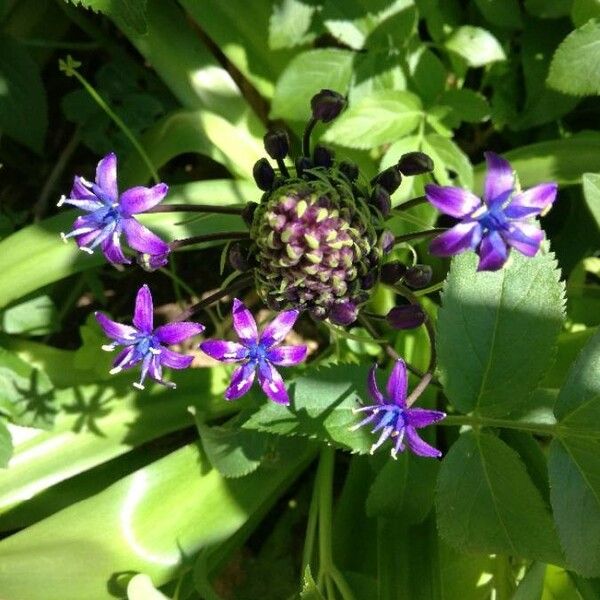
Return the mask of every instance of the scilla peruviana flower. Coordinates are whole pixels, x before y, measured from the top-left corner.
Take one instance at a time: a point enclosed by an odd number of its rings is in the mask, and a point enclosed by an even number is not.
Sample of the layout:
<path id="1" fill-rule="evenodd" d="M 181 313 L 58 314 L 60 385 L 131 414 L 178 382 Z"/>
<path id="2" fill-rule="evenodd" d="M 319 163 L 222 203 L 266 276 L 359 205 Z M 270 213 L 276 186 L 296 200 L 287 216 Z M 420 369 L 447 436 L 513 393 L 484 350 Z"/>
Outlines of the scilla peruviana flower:
<path id="1" fill-rule="evenodd" d="M 260 385 L 269 398 L 279 404 L 289 404 L 289 397 L 282 378 L 275 366 L 293 366 L 303 361 L 307 353 L 307 347 L 303 345 L 289 346 L 279 346 L 291 329 L 298 318 L 299 310 L 290 310 L 281 312 L 267 325 L 259 336 L 255 319 L 241 300 L 234 299 L 232 312 L 234 328 L 239 338 L 239 343 L 223 340 L 207 340 L 200 345 L 202 351 L 218 361 L 227 363 L 238 362 L 242 363 L 234 372 L 229 386 L 225 393 L 225 398 L 230 401 L 241 397 L 251 388 L 257 372 Z"/>
<path id="2" fill-rule="evenodd" d="M 425 187 L 426 197 L 434 206 L 447 215 L 460 219 L 459 223 L 433 240 L 430 246 L 431 253 L 440 256 L 451 256 L 469 249 L 475 250 L 480 257 L 478 271 L 495 271 L 501 269 L 508 257 L 510 246 L 526 256 L 532 257 L 537 253 L 545 235 L 532 218 L 549 209 L 556 197 L 557 183 L 543 183 L 524 191 L 516 189 L 514 172 L 509 162 L 492 152 L 485 153 L 488 169 L 485 181 L 483 201 L 471 192 L 462 188 L 430 184 Z"/>
<path id="3" fill-rule="evenodd" d="M 168 186 L 162 182 L 150 188 L 141 186 L 133 187 L 119 194 L 117 182 L 117 159 L 115 153 L 109 153 L 97 165 L 95 183 L 90 182 L 76 175 L 70 196 L 61 198 L 57 206 L 68 204 L 89 213 L 79 217 L 74 221 L 72 230 L 67 234 L 62 234 L 63 241 L 73 237 L 81 250 L 91 253 L 99 245 L 107 260 L 114 264 L 130 264 L 130 260 L 122 252 L 120 239 L 121 233 L 125 234 L 129 246 L 138 252 L 149 255 L 163 255 L 169 252 L 169 246 L 157 236 L 135 219 L 133 215 L 145 212 L 161 202 L 168 192 Z"/>
<path id="4" fill-rule="evenodd" d="M 175 388 L 174 383 L 163 380 L 162 375 L 163 366 L 175 369 L 184 369 L 190 366 L 194 356 L 184 355 L 166 348 L 165 345 L 177 344 L 204 331 L 205 327 L 201 324 L 192 322 L 174 322 L 154 328 L 153 317 L 153 302 L 151 293 L 147 285 L 142 285 L 137 294 L 132 326 L 113 321 L 101 312 L 96 312 L 95 317 L 107 336 L 114 341 L 102 347 L 106 351 L 115 350 L 119 345 L 124 347 L 113 362 L 113 368 L 110 373 L 115 374 L 141 363 L 141 373 L 139 381 L 132 384 L 139 389 L 144 389 L 144 381 L 147 375 L 156 381 L 168 387 Z"/>
<path id="5" fill-rule="evenodd" d="M 416 430 L 432 424 L 446 417 L 444 412 L 419 408 L 413 408 L 406 405 L 408 380 L 406 366 L 403 360 L 397 359 L 387 383 L 387 399 L 379 390 L 375 376 L 377 365 L 372 366 L 368 379 L 368 392 L 375 404 L 356 408 L 354 412 L 369 412 L 368 416 L 350 429 L 353 431 L 369 423 L 375 423 L 372 433 L 381 432 L 379 439 L 371 447 L 372 454 L 388 439 L 392 439 L 393 445 L 391 452 L 392 457 L 396 459 L 397 453 L 405 450 L 406 446 L 416 455 L 427 457 L 441 457 L 441 452 L 428 444 L 420 438 Z"/>

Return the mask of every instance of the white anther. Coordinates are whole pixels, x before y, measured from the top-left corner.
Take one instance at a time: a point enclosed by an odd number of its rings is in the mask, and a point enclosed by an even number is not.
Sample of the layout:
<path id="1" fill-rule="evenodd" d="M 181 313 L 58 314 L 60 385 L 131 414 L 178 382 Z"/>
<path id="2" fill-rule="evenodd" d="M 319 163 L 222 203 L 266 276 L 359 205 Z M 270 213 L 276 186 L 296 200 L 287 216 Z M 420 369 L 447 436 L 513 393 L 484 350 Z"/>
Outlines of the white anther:
<path id="1" fill-rule="evenodd" d="M 154 354 L 155 355 L 160 355 L 162 350 L 151 347 L 149 349 L 150 353 Z"/>
<path id="2" fill-rule="evenodd" d="M 68 239 L 65 233 L 64 232 L 60 232 L 60 236 L 62 240 L 65 244 L 68 243 Z"/>
<path id="3" fill-rule="evenodd" d="M 101 348 L 103 351 L 110 352 L 114 351 L 116 347 L 116 345 L 112 344 L 104 344 L 106 345 L 102 345 Z"/>
<path id="4" fill-rule="evenodd" d="M 85 246 L 80 246 L 79 249 L 84 252 L 88 254 L 93 255 L 93 250 Z"/>
<path id="5" fill-rule="evenodd" d="M 59 207 L 61 207 L 67 199 L 65 195 L 62 195 L 59 200 L 56 206 Z"/>
<path id="6" fill-rule="evenodd" d="M 140 390 L 144 390 L 145 388 L 142 384 L 138 382 L 135 382 L 131 385 L 136 388 Z"/>
<path id="7" fill-rule="evenodd" d="M 109 371 L 109 374 L 114 375 L 118 374 L 119 373 L 123 370 L 122 367 L 118 366 L 113 368 Z"/>

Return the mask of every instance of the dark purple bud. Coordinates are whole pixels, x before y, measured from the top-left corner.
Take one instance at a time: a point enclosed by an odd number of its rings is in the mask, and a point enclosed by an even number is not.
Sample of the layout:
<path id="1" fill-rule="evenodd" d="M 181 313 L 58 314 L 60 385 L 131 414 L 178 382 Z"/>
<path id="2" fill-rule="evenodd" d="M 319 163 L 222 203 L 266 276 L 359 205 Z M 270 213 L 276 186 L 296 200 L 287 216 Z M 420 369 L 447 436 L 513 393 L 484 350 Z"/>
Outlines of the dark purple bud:
<path id="1" fill-rule="evenodd" d="M 228 259 L 230 264 L 233 269 L 242 272 L 248 271 L 252 267 L 247 247 L 238 242 L 234 242 L 229 246 Z"/>
<path id="2" fill-rule="evenodd" d="M 309 157 L 299 156 L 301 157 L 296 158 L 295 162 L 296 172 L 298 177 L 302 177 L 305 170 L 313 167 L 313 164 Z"/>
<path id="3" fill-rule="evenodd" d="M 272 188 L 275 177 L 275 172 L 267 159 L 263 158 L 256 162 L 253 168 L 253 176 L 258 187 L 260 189 L 264 191 L 268 191 Z"/>
<path id="4" fill-rule="evenodd" d="M 375 179 L 374 183 L 379 185 L 385 189 L 390 193 L 388 194 L 393 194 L 397 190 L 400 185 L 402 180 L 402 176 L 398 169 L 394 166 L 387 169 L 381 172 Z"/>
<path id="5" fill-rule="evenodd" d="M 321 145 L 316 145 L 313 154 L 314 165 L 328 168 L 333 165 L 334 156 L 334 152 L 326 147 Z"/>
<path id="6" fill-rule="evenodd" d="M 385 217 L 390 213 L 391 209 L 391 200 L 389 192 L 383 187 L 379 185 L 376 185 L 373 191 L 370 199 L 370 203 L 379 210 L 383 217 Z"/>
<path id="7" fill-rule="evenodd" d="M 410 329 L 418 327 L 424 323 L 426 319 L 426 315 L 420 305 L 408 305 L 395 307 L 390 310 L 386 317 L 388 324 L 395 329 Z"/>
<path id="8" fill-rule="evenodd" d="M 387 230 L 383 230 L 380 235 L 379 242 L 381 249 L 384 254 L 389 254 L 394 247 L 395 243 L 395 236 L 392 231 Z"/>
<path id="9" fill-rule="evenodd" d="M 407 267 L 402 262 L 398 261 L 392 261 L 383 265 L 381 269 L 381 281 L 389 285 L 393 285 L 403 277 L 407 271 Z"/>
<path id="10" fill-rule="evenodd" d="M 377 275 L 375 271 L 371 271 L 362 278 L 361 283 L 361 287 L 366 290 L 371 289 L 376 284 L 377 280 Z"/>
<path id="11" fill-rule="evenodd" d="M 342 95 L 334 91 L 326 89 L 323 89 L 311 99 L 311 105 L 313 117 L 314 120 L 321 121 L 325 123 L 329 122 L 336 118 L 346 106 L 346 100 Z"/>
<path id="12" fill-rule="evenodd" d="M 413 176 L 433 171 L 434 167 L 433 159 L 423 152 L 411 152 L 402 155 L 397 165 L 397 167 L 402 174 L 406 176 Z"/>
<path id="13" fill-rule="evenodd" d="M 432 268 L 428 265 L 418 264 L 407 269 L 404 279 L 405 283 L 412 288 L 418 289 L 426 287 L 430 282 L 432 278 Z"/>
<path id="14" fill-rule="evenodd" d="M 254 214 L 259 205 L 254 202 L 248 202 L 242 211 L 241 216 L 243 220 L 248 227 L 252 226 Z"/>
<path id="15" fill-rule="evenodd" d="M 155 255 L 150 254 L 142 253 L 137 254 L 137 262 L 144 270 L 148 272 L 152 272 L 161 268 L 168 264 L 168 258 L 169 252 Z"/>
<path id="16" fill-rule="evenodd" d="M 350 301 L 333 304 L 329 312 L 328 317 L 331 322 L 338 325 L 345 326 L 349 325 L 357 319 L 358 315 L 358 307 Z"/>
<path id="17" fill-rule="evenodd" d="M 289 148 L 289 140 L 287 131 L 280 129 L 274 131 L 270 131 L 266 133 L 263 139 L 265 150 L 273 160 L 281 160 L 288 154 Z"/>
<path id="18" fill-rule="evenodd" d="M 351 182 L 355 181 L 358 177 L 359 173 L 359 170 L 357 165 L 348 161 L 342 161 L 338 167 L 341 173 Z"/>

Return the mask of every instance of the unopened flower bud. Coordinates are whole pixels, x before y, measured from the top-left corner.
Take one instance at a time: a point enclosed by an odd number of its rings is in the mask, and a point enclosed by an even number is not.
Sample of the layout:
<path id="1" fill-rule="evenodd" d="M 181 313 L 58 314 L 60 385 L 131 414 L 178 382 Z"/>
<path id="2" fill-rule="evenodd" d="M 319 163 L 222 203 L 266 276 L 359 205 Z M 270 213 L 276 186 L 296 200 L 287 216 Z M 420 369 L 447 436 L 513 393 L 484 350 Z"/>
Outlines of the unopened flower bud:
<path id="1" fill-rule="evenodd" d="M 333 165 L 334 156 L 334 152 L 332 150 L 321 145 L 316 145 L 313 152 L 314 165 L 329 168 Z"/>
<path id="2" fill-rule="evenodd" d="M 253 176 L 259 189 L 266 191 L 270 190 L 273 185 L 275 177 L 275 172 L 267 159 L 263 158 L 256 162 L 253 168 Z"/>
<path id="3" fill-rule="evenodd" d="M 157 270 L 167 265 L 169 252 L 164 252 L 166 253 L 153 255 L 145 253 L 139 253 L 137 256 L 137 262 L 144 270 L 148 272 L 152 272 Z"/>
<path id="4" fill-rule="evenodd" d="M 422 264 L 418 264 L 408 269 L 404 277 L 405 282 L 410 288 L 418 289 L 426 287 L 430 282 L 432 278 L 432 268 L 428 265 Z"/>
<path id="5" fill-rule="evenodd" d="M 342 161 L 338 167 L 340 172 L 345 175 L 347 179 L 351 182 L 355 181 L 358 177 L 359 173 L 359 170 L 357 165 L 351 162 L 347 161 Z"/>
<path id="6" fill-rule="evenodd" d="M 326 89 L 323 89 L 311 98 L 311 104 L 313 119 L 327 123 L 336 118 L 346 106 L 346 100 L 342 95 L 334 91 Z"/>
<path id="7" fill-rule="evenodd" d="M 389 285 L 393 285 L 403 277 L 407 271 L 407 267 L 402 262 L 398 261 L 392 261 L 385 264 L 381 267 L 381 281 Z"/>
<path id="8" fill-rule="evenodd" d="M 284 159 L 289 150 L 289 139 L 286 131 L 282 129 L 279 129 L 274 131 L 270 131 L 266 133 L 263 139 L 265 150 L 272 159 L 277 160 Z"/>
<path id="9" fill-rule="evenodd" d="M 313 167 L 313 164 L 309 157 L 301 156 L 296 158 L 295 165 L 297 177 L 301 177 L 304 175 L 304 171 Z"/>
<path id="10" fill-rule="evenodd" d="M 391 209 L 391 200 L 389 192 L 385 188 L 378 184 L 377 184 L 373 191 L 370 199 L 370 203 L 379 210 L 383 217 L 385 217 L 390 213 Z"/>
<path id="11" fill-rule="evenodd" d="M 388 230 L 384 230 L 380 235 L 379 242 L 381 249 L 384 254 L 389 254 L 394 247 L 395 243 L 395 236 L 392 232 Z"/>
<path id="12" fill-rule="evenodd" d="M 393 194 L 397 190 L 401 183 L 402 176 L 399 170 L 395 166 L 387 169 L 381 172 L 375 179 L 375 183 L 381 186 L 387 190 L 389 194 Z"/>
<path id="13" fill-rule="evenodd" d="M 329 319 L 332 323 L 343 326 L 349 325 L 357 319 L 358 315 L 358 309 L 356 305 L 351 302 L 335 303 L 330 310 L 329 315 Z"/>
<path id="14" fill-rule="evenodd" d="M 234 242 L 229 246 L 228 259 L 230 264 L 233 269 L 242 272 L 248 271 L 251 267 L 248 250 L 245 246 L 238 242 Z"/>
<path id="15" fill-rule="evenodd" d="M 374 287 L 377 282 L 377 275 L 375 271 L 371 271 L 361 279 L 361 285 L 362 289 L 368 290 Z"/>
<path id="16" fill-rule="evenodd" d="M 397 165 L 397 167 L 402 174 L 406 176 L 412 176 L 422 174 L 433 171 L 434 165 L 432 158 L 423 152 L 411 152 L 402 155 Z"/>
<path id="17" fill-rule="evenodd" d="M 426 315 L 421 306 L 412 304 L 408 305 L 395 307 L 390 310 L 386 317 L 388 324 L 395 329 L 410 329 L 418 327 L 424 323 L 426 319 Z"/>
<path id="18" fill-rule="evenodd" d="M 252 225 L 255 211 L 259 207 L 258 203 L 252 202 L 248 202 L 242 211 L 241 216 L 246 225 L 249 227 Z"/>

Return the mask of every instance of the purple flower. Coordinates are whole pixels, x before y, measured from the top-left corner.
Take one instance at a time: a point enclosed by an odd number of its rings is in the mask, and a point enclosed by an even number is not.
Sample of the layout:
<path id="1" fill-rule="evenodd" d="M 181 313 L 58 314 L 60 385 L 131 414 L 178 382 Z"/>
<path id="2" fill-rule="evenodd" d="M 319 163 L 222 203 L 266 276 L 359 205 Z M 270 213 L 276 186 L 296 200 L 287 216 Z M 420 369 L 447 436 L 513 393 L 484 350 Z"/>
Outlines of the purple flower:
<path id="1" fill-rule="evenodd" d="M 408 378 L 405 364 L 403 360 L 397 359 L 387 383 L 387 391 L 389 398 L 385 398 L 378 388 L 375 377 L 377 364 L 370 370 L 368 381 L 368 391 L 375 404 L 354 409 L 354 413 L 363 412 L 370 412 L 369 416 L 350 429 L 353 431 L 368 423 L 375 422 L 374 432 L 382 431 L 378 441 L 371 446 L 371 454 L 389 438 L 396 439 L 390 455 L 394 458 L 405 449 L 405 443 L 414 454 L 426 457 L 441 457 L 441 452 L 423 441 L 417 433 L 416 429 L 425 427 L 444 418 L 446 414 L 439 411 L 408 407 L 406 403 Z"/>
<path id="2" fill-rule="evenodd" d="M 141 362 L 141 375 L 139 381 L 132 384 L 139 389 L 144 389 L 143 382 L 147 375 L 165 386 L 174 388 L 176 384 L 162 380 L 162 366 L 177 369 L 189 368 L 194 356 L 187 356 L 166 348 L 163 344 L 176 344 L 201 332 L 206 328 L 201 324 L 190 322 L 175 322 L 154 328 L 152 295 L 147 285 L 142 285 L 137 294 L 132 326 L 118 323 L 99 312 L 95 313 L 96 318 L 106 335 L 114 341 L 101 348 L 110 352 L 120 345 L 125 347 L 114 360 L 111 374 L 116 374 Z"/>
<path id="3" fill-rule="evenodd" d="M 117 184 L 117 159 L 115 153 L 110 153 L 97 164 L 95 184 L 76 175 L 69 198 L 62 197 L 57 205 L 69 204 L 89 213 L 74 220 L 72 232 L 62 235 L 63 240 L 74 237 L 80 249 L 91 254 L 94 248 L 100 246 L 107 260 L 114 264 L 130 264 L 130 260 L 123 254 L 120 242 L 121 232 L 125 233 L 129 246 L 139 252 L 151 255 L 161 255 L 169 252 L 169 246 L 157 236 L 137 221 L 133 215 L 145 212 L 160 202 L 168 192 L 168 185 L 160 183 L 150 188 L 139 186 L 128 189 L 119 195 Z"/>
<path id="4" fill-rule="evenodd" d="M 289 404 L 289 398 L 282 377 L 274 366 L 293 366 L 303 361 L 307 353 L 307 347 L 303 345 L 293 346 L 278 346 L 284 339 L 298 318 L 299 310 L 290 310 L 281 312 L 267 325 L 259 336 L 255 320 L 250 312 L 240 300 L 234 299 L 232 312 L 234 328 L 238 336 L 240 343 L 223 340 L 209 340 L 202 343 L 200 347 L 207 354 L 213 358 L 225 363 L 236 362 L 242 363 L 234 372 L 229 386 L 225 393 L 225 399 L 230 400 L 238 399 L 252 387 L 257 370 L 259 382 L 267 397 L 280 404 Z"/>
<path id="5" fill-rule="evenodd" d="M 485 183 L 483 201 L 468 190 L 455 187 L 443 187 L 431 184 L 425 187 L 426 197 L 436 207 L 445 214 L 460 219 L 459 223 L 433 240 L 430 246 L 431 253 L 440 256 L 451 256 L 469 249 L 476 250 L 480 257 L 478 271 L 495 271 L 501 269 L 508 257 L 509 247 L 513 247 L 526 256 L 534 256 L 538 251 L 544 235 L 532 218 L 546 211 L 556 199 L 557 183 L 543 183 L 524 191 L 515 190 L 515 176 L 509 162 L 492 152 L 485 153 L 488 169 Z"/>

